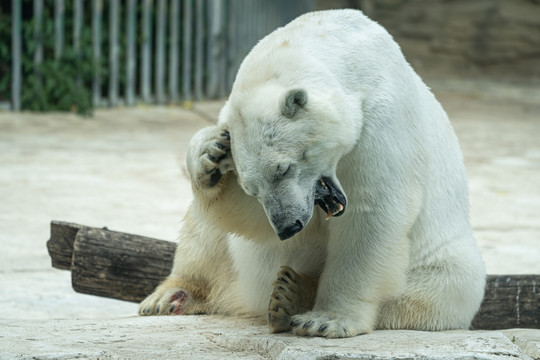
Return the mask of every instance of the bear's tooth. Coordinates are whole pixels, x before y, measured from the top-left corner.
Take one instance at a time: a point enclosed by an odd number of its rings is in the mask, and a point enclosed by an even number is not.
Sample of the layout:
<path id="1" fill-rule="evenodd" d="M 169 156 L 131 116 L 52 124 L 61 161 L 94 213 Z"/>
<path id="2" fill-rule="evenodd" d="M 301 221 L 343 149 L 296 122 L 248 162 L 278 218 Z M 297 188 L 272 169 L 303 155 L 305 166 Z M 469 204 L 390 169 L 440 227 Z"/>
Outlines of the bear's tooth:
<path id="1" fill-rule="evenodd" d="M 328 210 L 327 215 L 325 219 L 325 220 L 329 220 L 334 214 L 330 211 L 332 210 Z"/>
<path id="2" fill-rule="evenodd" d="M 338 203 L 338 208 L 335 212 L 331 213 L 329 209 L 328 214 L 328 215 L 326 219 L 327 221 L 330 217 L 334 216 L 339 213 L 344 209 L 344 206 L 340 203 Z"/>

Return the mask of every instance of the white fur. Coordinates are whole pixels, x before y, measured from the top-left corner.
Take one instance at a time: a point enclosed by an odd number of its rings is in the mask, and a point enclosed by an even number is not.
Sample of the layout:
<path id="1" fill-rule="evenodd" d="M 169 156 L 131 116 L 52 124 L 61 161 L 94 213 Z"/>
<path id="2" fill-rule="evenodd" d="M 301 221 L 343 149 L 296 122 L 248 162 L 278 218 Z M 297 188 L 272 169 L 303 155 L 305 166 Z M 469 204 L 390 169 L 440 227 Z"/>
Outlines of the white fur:
<path id="1" fill-rule="evenodd" d="M 428 330 L 467 328 L 479 307 L 484 291 L 485 274 L 482 260 L 474 240 L 468 217 L 468 190 L 465 170 L 457 139 L 442 107 L 405 60 L 398 46 L 383 28 L 354 9 L 307 13 L 261 40 L 245 59 L 240 69 L 229 100 L 221 112 L 218 126 L 201 131 L 192 141 L 188 166 L 193 177 L 195 198 L 188 226 L 184 228 L 172 276 L 204 278 L 212 283 L 218 296 L 212 297 L 213 311 L 224 313 L 248 312 L 264 315 L 272 289 L 272 282 L 280 266 L 287 265 L 295 270 L 321 278 L 313 311 L 293 317 L 296 321 L 312 326 L 325 325 L 330 328 L 329 336 L 348 336 L 368 332 L 375 328 L 404 328 Z M 214 189 L 204 190 L 197 185 L 196 173 L 202 144 L 219 129 L 229 129 L 231 136 L 231 153 L 227 169 L 231 169 Z M 348 198 L 345 214 L 325 222 L 323 212 L 313 206 L 313 184 L 322 176 L 330 177 Z M 307 101 L 290 119 L 282 114 L 283 99 L 291 88 L 307 91 Z M 306 227 L 289 240 L 280 241 L 276 234 L 285 223 L 300 220 Z M 315 329 L 306 335 L 317 335 Z"/>

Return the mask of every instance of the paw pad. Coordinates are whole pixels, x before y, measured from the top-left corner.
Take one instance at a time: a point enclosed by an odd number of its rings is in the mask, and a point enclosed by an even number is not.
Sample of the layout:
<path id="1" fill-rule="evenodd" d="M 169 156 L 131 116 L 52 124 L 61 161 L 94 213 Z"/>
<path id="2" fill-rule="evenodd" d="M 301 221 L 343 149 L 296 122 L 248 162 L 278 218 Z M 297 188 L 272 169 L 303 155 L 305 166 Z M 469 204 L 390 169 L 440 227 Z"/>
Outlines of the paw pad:
<path id="1" fill-rule="evenodd" d="M 182 290 L 180 290 L 170 296 L 169 301 L 171 304 L 169 311 L 171 314 L 180 315 L 184 314 L 184 309 L 183 311 L 182 306 L 184 301 L 188 296 L 186 292 Z"/>
<path id="2" fill-rule="evenodd" d="M 199 185 L 204 188 L 211 188 L 217 185 L 223 174 L 229 168 L 223 164 L 225 164 L 224 160 L 230 157 L 230 135 L 228 131 L 224 131 L 220 133 L 214 133 L 214 135 L 207 138 L 200 151 L 200 155 L 198 163 L 198 168 L 196 177 Z"/>

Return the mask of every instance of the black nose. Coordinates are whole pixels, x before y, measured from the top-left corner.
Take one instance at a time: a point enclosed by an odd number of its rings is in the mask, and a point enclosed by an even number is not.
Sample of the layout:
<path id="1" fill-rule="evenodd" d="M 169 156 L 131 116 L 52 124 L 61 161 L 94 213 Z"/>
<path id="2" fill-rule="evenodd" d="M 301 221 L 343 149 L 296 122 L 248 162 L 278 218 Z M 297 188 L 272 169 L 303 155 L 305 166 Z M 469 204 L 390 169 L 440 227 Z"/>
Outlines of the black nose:
<path id="1" fill-rule="evenodd" d="M 284 228 L 281 232 L 278 233 L 280 240 L 285 240 L 291 237 L 303 229 L 303 223 L 299 220 L 295 220 L 297 221 L 293 224 Z"/>

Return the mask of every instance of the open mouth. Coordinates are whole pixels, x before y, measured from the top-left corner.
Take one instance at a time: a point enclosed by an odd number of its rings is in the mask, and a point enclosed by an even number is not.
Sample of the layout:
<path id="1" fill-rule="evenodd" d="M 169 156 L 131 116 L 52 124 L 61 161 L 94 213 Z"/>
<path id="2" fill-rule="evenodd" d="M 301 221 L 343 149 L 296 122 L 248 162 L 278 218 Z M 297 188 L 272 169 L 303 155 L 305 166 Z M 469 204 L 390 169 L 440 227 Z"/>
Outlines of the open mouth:
<path id="1" fill-rule="evenodd" d="M 321 207 L 327 214 L 325 220 L 329 220 L 332 216 L 339 216 L 343 214 L 345 209 L 346 204 L 346 200 L 344 195 L 333 183 L 330 178 L 326 177 L 322 177 L 315 183 L 315 204 Z"/>

